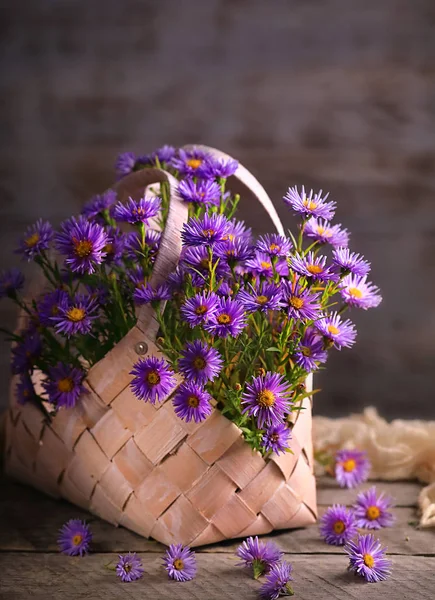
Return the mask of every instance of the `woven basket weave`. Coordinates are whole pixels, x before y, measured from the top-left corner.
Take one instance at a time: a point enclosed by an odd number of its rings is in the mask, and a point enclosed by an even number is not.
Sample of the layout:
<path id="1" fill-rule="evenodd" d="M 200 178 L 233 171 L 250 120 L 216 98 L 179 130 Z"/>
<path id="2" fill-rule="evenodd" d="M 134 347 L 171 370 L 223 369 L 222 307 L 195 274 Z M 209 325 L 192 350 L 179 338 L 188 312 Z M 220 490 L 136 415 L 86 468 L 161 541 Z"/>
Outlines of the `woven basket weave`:
<path id="1" fill-rule="evenodd" d="M 157 406 L 137 400 L 129 388 L 131 369 L 140 356 L 162 356 L 155 344 L 158 326 L 151 308 L 148 304 L 140 309 L 137 324 L 102 360 L 91 368 L 84 383 L 87 393 L 82 395 L 75 408 L 61 411 L 49 422 L 38 408 L 32 404 L 18 405 L 14 394 L 16 382 L 12 380 L 10 408 L 6 417 L 6 440 L 5 469 L 8 474 L 55 497 L 62 497 L 114 524 L 124 526 L 146 537 L 151 537 L 165 544 L 178 543 L 199 546 L 230 538 L 269 533 L 273 530 L 300 527 L 314 522 L 316 518 L 316 498 L 311 435 L 311 399 L 303 400 L 303 410 L 294 412 L 294 422 L 290 446 L 293 452 L 265 459 L 244 441 L 240 430 L 216 409 L 203 423 L 185 423 L 176 416 L 169 398 Z M 188 211 L 177 195 L 177 183 L 172 176 L 159 169 L 147 169 L 127 176 L 115 186 L 119 199 L 138 198 L 148 185 L 168 180 L 170 189 L 170 205 L 167 223 L 151 280 L 152 285 L 160 284 L 175 267 L 181 250 L 180 232 Z M 231 188 L 243 187 L 243 195 L 262 202 L 280 234 L 282 226 L 267 194 L 253 176 L 241 166 L 229 184 Z M 216 156 L 227 156 L 209 148 Z"/>

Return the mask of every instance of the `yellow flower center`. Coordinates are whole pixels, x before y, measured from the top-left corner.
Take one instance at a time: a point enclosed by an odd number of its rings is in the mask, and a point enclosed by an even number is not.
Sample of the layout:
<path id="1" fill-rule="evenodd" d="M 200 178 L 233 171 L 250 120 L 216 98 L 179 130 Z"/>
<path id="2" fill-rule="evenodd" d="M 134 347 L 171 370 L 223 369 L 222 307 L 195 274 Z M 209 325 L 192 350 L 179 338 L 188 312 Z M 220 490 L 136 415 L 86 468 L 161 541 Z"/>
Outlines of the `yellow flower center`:
<path id="1" fill-rule="evenodd" d="M 199 306 L 195 308 L 194 312 L 198 315 L 202 315 L 206 313 L 207 311 L 207 307 L 204 305 L 199 305 Z"/>
<path id="2" fill-rule="evenodd" d="M 195 158 L 191 158 L 187 160 L 186 163 L 190 168 L 195 169 L 199 168 L 203 162 L 202 159 Z"/>
<path id="3" fill-rule="evenodd" d="M 304 305 L 304 301 L 303 299 L 296 296 L 290 296 L 288 300 L 290 305 L 294 308 L 297 309 L 301 309 Z"/>
<path id="4" fill-rule="evenodd" d="M 276 400 L 275 395 L 271 390 L 269 390 L 265 389 L 265 390 L 260 391 L 257 397 L 257 400 L 259 404 L 263 407 L 270 407 L 274 405 Z"/>
<path id="5" fill-rule="evenodd" d="M 356 461 L 353 459 L 348 459 L 342 463 L 343 470 L 346 472 L 352 472 L 356 467 Z"/>
<path id="6" fill-rule="evenodd" d="M 193 408 L 197 408 L 199 404 L 199 400 L 197 396 L 195 395 L 190 395 L 187 400 L 188 405 Z"/>
<path id="7" fill-rule="evenodd" d="M 112 243 L 108 243 L 104 248 L 104 251 L 108 254 L 113 254 L 114 250 L 114 247 Z"/>
<path id="8" fill-rule="evenodd" d="M 257 295 L 257 300 L 258 304 L 263 305 L 264 305 L 268 302 L 268 298 L 264 295 L 259 295 L 258 297 Z"/>
<path id="9" fill-rule="evenodd" d="M 223 242 L 224 241 L 234 241 L 235 239 L 235 235 L 230 233 L 226 234 L 222 237 Z"/>
<path id="10" fill-rule="evenodd" d="M 307 199 L 309 198 L 305 198 L 303 201 L 303 205 L 310 210 L 315 210 L 317 207 L 317 203 L 313 202 L 314 201 Z"/>
<path id="11" fill-rule="evenodd" d="M 203 370 L 206 366 L 207 363 L 206 362 L 204 358 L 200 356 L 199 356 L 195 358 L 193 362 L 193 366 L 198 370 Z"/>
<path id="12" fill-rule="evenodd" d="M 323 267 L 319 265 L 313 264 L 311 265 L 307 265 L 307 269 L 309 273 L 314 274 L 319 274 L 323 272 Z"/>
<path id="13" fill-rule="evenodd" d="M 330 334 L 337 335 L 340 333 L 340 330 L 335 326 L 331 324 L 329 324 L 327 329 Z"/>
<path id="14" fill-rule="evenodd" d="M 231 322 L 231 318 L 229 314 L 225 313 L 223 313 L 217 317 L 217 320 L 219 324 L 230 324 Z"/>
<path id="15" fill-rule="evenodd" d="M 209 267 L 209 259 L 205 258 L 201 260 L 200 263 L 201 268 L 206 269 L 210 268 Z"/>
<path id="16" fill-rule="evenodd" d="M 184 568 L 184 562 L 180 559 L 175 559 L 173 562 L 173 566 L 175 569 L 180 571 L 181 570 Z"/>
<path id="17" fill-rule="evenodd" d="M 40 238 L 39 234 L 36 232 L 35 232 L 25 240 L 25 242 L 26 246 L 30 248 L 33 247 L 39 242 Z"/>
<path id="18" fill-rule="evenodd" d="M 81 258 L 84 258 L 90 255 L 93 249 L 93 246 L 91 241 L 87 240 L 78 240 L 74 238 L 73 237 L 74 250 L 75 254 Z"/>
<path id="19" fill-rule="evenodd" d="M 270 243 L 269 249 L 271 252 L 275 251 L 279 251 L 281 247 L 279 245 L 272 243 L 271 245 Z"/>
<path id="20" fill-rule="evenodd" d="M 351 287 L 347 290 L 350 295 L 356 298 L 362 298 L 363 296 L 363 294 L 361 290 L 357 288 L 353 287 Z"/>
<path id="21" fill-rule="evenodd" d="M 77 322 L 81 321 L 85 318 L 86 314 L 86 312 L 84 309 L 76 307 L 72 307 L 74 308 L 69 309 L 66 314 L 68 319 L 73 322 Z"/>
<path id="22" fill-rule="evenodd" d="M 300 350 L 303 355 L 307 357 L 311 357 L 312 356 L 312 352 L 310 348 L 306 346 L 301 346 Z"/>
<path id="23" fill-rule="evenodd" d="M 363 556 L 363 560 L 365 565 L 370 568 L 374 568 L 373 567 L 375 563 L 374 557 L 370 554 L 366 553 Z"/>
<path id="24" fill-rule="evenodd" d="M 333 529 L 336 534 L 340 534 L 344 532 L 345 530 L 345 525 L 343 521 L 339 520 L 338 520 L 334 523 L 333 528 Z"/>
<path id="25" fill-rule="evenodd" d="M 332 233 L 333 232 L 329 229 L 325 229 L 324 227 L 320 226 L 317 227 L 317 232 L 319 235 L 323 235 L 325 237 L 331 237 Z"/>
<path id="26" fill-rule="evenodd" d="M 380 509 L 376 506 L 370 506 L 367 508 L 366 515 L 369 520 L 374 520 L 378 519 L 381 513 L 380 514 Z"/>
<path id="27" fill-rule="evenodd" d="M 144 207 L 140 206 L 138 206 L 132 210 L 132 213 L 135 217 L 142 218 L 146 216 L 146 212 Z"/>
<path id="28" fill-rule="evenodd" d="M 262 268 L 265 269 L 270 269 L 272 266 L 270 262 L 263 261 L 260 263 Z"/>
<path id="29" fill-rule="evenodd" d="M 157 371 L 153 370 L 148 373 L 147 373 L 145 378 L 147 382 L 149 385 L 154 386 L 159 384 L 161 379 L 160 376 Z"/>
<path id="30" fill-rule="evenodd" d="M 132 569 L 132 565 L 128 563 L 126 565 L 125 563 L 123 567 L 125 571 L 125 572 L 129 573 Z"/>
<path id="31" fill-rule="evenodd" d="M 74 383 L 71 377 L 67 377 L 59 380 L 57 385 L 58 389 L 61 393 L 65 393 L 70 392 L 72 391 L 74 387 Z"/>
<path id="32" fill-rule="evenodd" d="M 73 536 L 72 540 L 72 544 L 75 546 L 79 545 L 82 541 L 83 540 L 83 536 L 81 534 L 77 534 Z"/>
<path id="33" fill-rule="evenodd" d="M 208 237 L 211 237 L 216 233 L 214 229 L 208 228 L 210 229 L 207 229 L 203 230 L 203 234 Z"/>

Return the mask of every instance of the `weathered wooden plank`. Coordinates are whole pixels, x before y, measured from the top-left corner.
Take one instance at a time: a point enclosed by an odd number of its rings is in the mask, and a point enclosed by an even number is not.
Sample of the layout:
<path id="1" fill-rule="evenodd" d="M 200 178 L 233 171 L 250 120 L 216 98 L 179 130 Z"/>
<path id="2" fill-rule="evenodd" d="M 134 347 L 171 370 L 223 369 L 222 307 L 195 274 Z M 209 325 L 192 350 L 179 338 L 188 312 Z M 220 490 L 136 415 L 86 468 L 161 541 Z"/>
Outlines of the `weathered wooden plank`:
<path id="1" fill-rule="evenodd" d="M 130 584 L 121 584 L 113 572 L 103 567 L 111 560 L 116 560 L 116 555 L 96 554 L 83 558 L 71 558 L 56 554 L 9 553 L 1 555 L 2 583 L 2 597 L 6 600 L 21 600 L 49 598 L 100 600 L 112 600 L 126 598 L 143 600 L 161 598 L 168 600 L 219 600 L 231 598 L 251 600 L 257 596 L 260 583 L 250 578 L 247 572 L 235 566 L 236 559 L 226 555 L 198 554 L 198 576 L 192 581 L 181 584 L 169 581 L 161 565 L 160 556 L 149 554 L 141 555 L 145 570 L 145 578 Z M 339 600 L 377 600 L 381 597 L 405 600 L 431 600 L 433 596 L 433 575 L 434 559 L 422 557 L 393 557 L 393 575 L 388 581 L 371 585 L 366 583 L 346 571 L 347 561 L 345 556 L 322 556 L 301 555 L 286 557 L 292 562 L 294 569 L 294 589 L 299 600 L 324 600 L 328 598 Z"/>
<path id="2" fill-rule="evenodd" d="M 395 499 L 396 506 L 407 507 L 413 507 L 417 505 L 417 499 L 423 485 L 415 481 L 399 481 L 395 482 L 379 481 L 370 481 L 360 485 L 357 490 L 353 489 L 344 489 L 340 488 L 334 478 L 325 476 L 317 478 L 317 500 L 319 505 L 324 505 L 328 506 L 334 503 L 338 503 L 348 505 L 352 504 L 358 492 L 366 490 L 374 485 L 381 491 L 391 496 Z"/>

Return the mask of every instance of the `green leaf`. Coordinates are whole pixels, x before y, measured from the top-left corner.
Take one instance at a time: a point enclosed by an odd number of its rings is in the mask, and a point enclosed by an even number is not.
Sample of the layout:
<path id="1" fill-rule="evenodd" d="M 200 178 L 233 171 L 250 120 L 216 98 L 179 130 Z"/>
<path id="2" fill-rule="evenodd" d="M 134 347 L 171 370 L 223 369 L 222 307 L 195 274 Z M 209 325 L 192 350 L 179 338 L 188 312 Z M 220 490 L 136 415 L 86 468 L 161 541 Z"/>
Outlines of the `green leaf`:
<path id="1" fill-rule="evenodd" d="M 275 347 L 270 347 L 266 349 L 266 352 L 281 352 L 281 350 L 279 348 Z"/>

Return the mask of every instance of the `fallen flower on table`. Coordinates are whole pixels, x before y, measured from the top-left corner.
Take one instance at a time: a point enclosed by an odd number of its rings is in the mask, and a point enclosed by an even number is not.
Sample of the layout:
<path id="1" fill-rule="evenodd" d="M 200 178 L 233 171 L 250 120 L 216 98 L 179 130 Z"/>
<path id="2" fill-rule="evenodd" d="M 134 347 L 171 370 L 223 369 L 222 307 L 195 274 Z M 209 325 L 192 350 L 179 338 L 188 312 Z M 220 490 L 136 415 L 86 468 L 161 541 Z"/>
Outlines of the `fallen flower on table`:
<path id="1" fill-rule="evenodd" d="M 381 492 L 378 496 L 375 485 L 373 487 L 366 491 L 360 492 L 357 497 L 356 501 L 353 506 L 355 516 L 358 527 L 370 529 L 379 529 L 383 527 L 389 527 L 394 523 L 395 519 L 391 512 L 388 509 L 393 506 L 393 498 L 386 496 Z"/>
<path id="2" fill-rule="evenodd" d="M 367 480 L 370 472 L 371 465 L 367 457 L 367 452 L 355 450 L 339 450 L 335 456 L 335 476 L 337 481 L 341 487 L 354 488 L 359 484 Z"/>
<path id="3" fill-rule="evenodd" d="M 116 573 L 119 578 L 124 582 L 131 582 L 142 578 L 144 571 L 143 565 L 141 560 L 135 552 L 130 553 L 123 555 L 119 555 L 119 560 L 116 567 Z"/>
<path id="4" fill-rule="evenodd" d="M 320 534 L 329 545 L 343 545 L 358 533 L 354 514 L 352 510 L 343 505 L 334 504 L 333 506 L 328 508 L 324 515 L 320 518 Z"/>
<path id="5" fill-rule="evenodd" d="M 281 596 L 291 596 L 295 594 L 289 582 L 294 580 L 291 575 L 292 571 L 292 565 L 286 561 L 282 561 L 282 562 L 274 564 L 271 568 L 268 574 L 265 582 L 260 589 L 260 597 L 264 600 L 275 600 Z"/>
<path id="6" fill-rule="evenodd" d="M 264 542 L 255 537 L 248 537 L 237 549 L 236 554 L 243 562 L 237 564 L 237 566 L 244 566 L 252 569 L 254 579 L 258 579 L 261 575 L 269 573 L 272 567 L 280 561 L 283 554 L 279 548 L 272 542 Z"/>
<path id="7" fill-rule="evenodd" d="M 92 534 L 89 526 L 85 522 L 78 519 L 71 519 L 65 523 L 59 531 L 58 543 L 60 552 L 61 552 L 70 556 L 82 556 L 88 552 L 90 544 L 92 540 Z"/>
<path id="8" fill-rule="evenodd" d="M 195 554 L 191 549 L 180 544 L 177 545 L 171 544 L 166 552 L 163 562 L 165 568 L 168 574 L 169 578 L 180 582 L 192 580 L 195 576 L 197 571 L 197 567 Z"/>
<path id="9" fill-rule="evenodd" d="M 386 552 L 386 548 L 382 548 L 380 541 L 371 534 L 359 535 L 354 541 L 350 541 L 344 548 L 349 557 L 349 569 L 366 580 L 371 583 L 382 581 L 387 579 L 391 573 L 391 561 L 385 557 Z"/>

